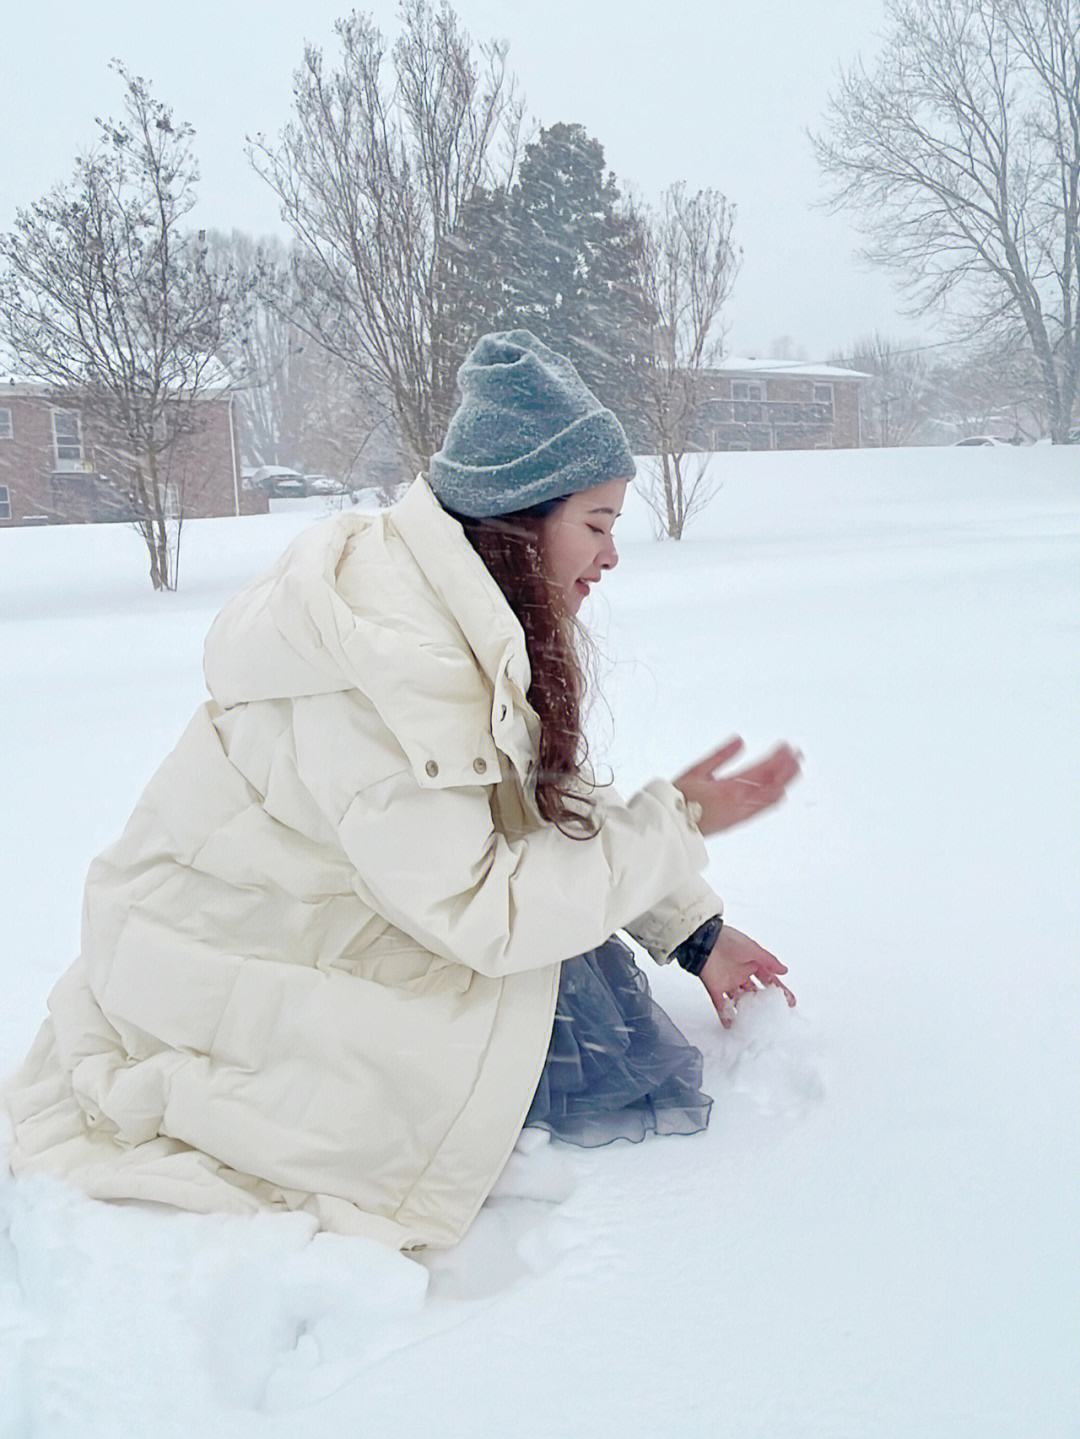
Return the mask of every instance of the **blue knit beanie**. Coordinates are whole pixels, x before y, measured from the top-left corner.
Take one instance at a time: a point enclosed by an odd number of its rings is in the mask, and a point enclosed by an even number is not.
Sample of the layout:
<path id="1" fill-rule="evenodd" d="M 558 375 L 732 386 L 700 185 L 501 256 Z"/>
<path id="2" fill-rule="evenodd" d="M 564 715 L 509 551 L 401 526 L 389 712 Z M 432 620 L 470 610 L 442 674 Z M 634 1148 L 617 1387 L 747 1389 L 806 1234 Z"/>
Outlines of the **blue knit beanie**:
<path id="1" fill-rule="evenodd" d="M 450 422 L 442 448 L 429 461 L 428 482 L 443 506 L 457 514 L 478 518 L 508 513 L 578 492 L 614 479 L 631 479 L 636 469 L 623 428 L 614 414 L 602 406 L 581 379 L 571 362 L 524 329 L 486 334 L 476 344 L 457 373 L 462 399 Z"/>

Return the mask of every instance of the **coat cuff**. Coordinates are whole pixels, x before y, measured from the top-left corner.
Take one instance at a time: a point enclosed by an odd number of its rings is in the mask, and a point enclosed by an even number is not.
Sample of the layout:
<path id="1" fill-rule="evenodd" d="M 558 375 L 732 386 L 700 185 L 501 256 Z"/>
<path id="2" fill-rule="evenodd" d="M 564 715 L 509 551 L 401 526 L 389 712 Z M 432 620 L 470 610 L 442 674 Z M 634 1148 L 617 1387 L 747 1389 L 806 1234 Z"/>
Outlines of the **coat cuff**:
<path id="1" fill-rule="evenodd" d="M 671 962 L 676 948 L 710 918 L 723 913 L 723 900 L 700 875 L 694 875 L 657 905 L 625 927 L 625 931 L 660 964 Z"/>

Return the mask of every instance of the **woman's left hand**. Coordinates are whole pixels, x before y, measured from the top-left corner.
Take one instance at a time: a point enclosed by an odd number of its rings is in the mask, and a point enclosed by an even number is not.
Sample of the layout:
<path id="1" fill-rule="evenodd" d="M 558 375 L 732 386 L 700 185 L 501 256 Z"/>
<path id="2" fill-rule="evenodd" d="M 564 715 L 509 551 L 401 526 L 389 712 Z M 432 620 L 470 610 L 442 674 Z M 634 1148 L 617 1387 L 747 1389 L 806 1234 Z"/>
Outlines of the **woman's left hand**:
<path id="1" fill-rule="evenodd" d="M 735 1008 L 740 998 L 769 985 L 780 988 L 790 1007 L 796 1004 L 795 996 L 779 977 L 788 970 L 777 958 L 742 932 L 725 923 L 709 957 L 699 975 L 725 1028 L 731 1028 Z"/>
<path id="2" fill-rule="evenodd" d="M 711 835 L 751 819 L 782 801 L 790 784 L 801 775 L 802 754 L 788 743 L 780 744 L 764 758 L 729 775 L 717 776 L 716 772 L 738 755 L 744 747 L 742 737 L 735 736 L 672 781 L 687 800 L 697 801 L 702 807 L 701 834 Z"/>

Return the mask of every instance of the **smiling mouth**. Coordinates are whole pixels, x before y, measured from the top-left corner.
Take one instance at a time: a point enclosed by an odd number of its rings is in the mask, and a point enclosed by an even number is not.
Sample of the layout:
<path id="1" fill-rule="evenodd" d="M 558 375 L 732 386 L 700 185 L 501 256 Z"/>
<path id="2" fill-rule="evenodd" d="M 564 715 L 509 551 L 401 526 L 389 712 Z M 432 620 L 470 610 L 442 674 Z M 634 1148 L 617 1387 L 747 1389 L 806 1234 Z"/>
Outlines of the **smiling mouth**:
<path id="1" fill-rule="evenodd" d="M 588 583 L 580 579 L 575 582 L 575 586 L 584 597 L 588 596 L 590 592 L 590 587 Z"/>

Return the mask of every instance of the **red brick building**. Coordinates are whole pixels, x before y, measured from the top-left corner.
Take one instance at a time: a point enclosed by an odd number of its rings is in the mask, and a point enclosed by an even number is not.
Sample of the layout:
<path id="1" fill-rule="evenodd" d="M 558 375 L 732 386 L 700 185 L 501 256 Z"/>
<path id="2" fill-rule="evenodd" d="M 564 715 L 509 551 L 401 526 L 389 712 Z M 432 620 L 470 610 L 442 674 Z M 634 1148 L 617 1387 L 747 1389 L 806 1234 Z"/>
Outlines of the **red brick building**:
<path id="1" fill-rule="evenodd" d="M 869 377 L 862 373 L 829 365 L 764 359 L 730 358 L 705 373 L 706 394 L 694 446 L 704 451 L 859 447 L 862 442 L 859 419 L 859 386 Z"/>
<path id="2" fill-rule="evenodd" d="M 0 526 L 131 521 L 133 516 L 117 483 L 115 453 L 91 410 L 80 407 L 78 393 L 60 397 L 56 390 L 30 383 L 7 381 L 0 383 Z M 168 512 L 194 518 L 266 512 L 266 497 L 242 487 L 231 395 L 212 392 L 195 404 L 195 428 L 177 438 L 163 455 Z"/>

